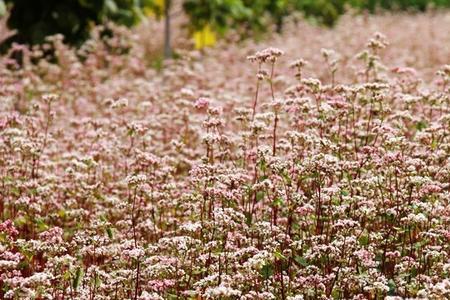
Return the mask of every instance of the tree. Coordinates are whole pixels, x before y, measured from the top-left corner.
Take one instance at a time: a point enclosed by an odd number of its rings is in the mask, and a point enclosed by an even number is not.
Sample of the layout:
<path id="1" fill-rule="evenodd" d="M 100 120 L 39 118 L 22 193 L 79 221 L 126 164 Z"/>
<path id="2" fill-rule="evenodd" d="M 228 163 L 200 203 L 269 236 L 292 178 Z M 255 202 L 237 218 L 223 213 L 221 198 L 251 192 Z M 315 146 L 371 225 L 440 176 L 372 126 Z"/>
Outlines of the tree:
<path id="1" fill-rule="evenodd" d="M 172 0 L 165 0 L 164 3 L 164 14 L 165 20 L 164 47 L 164 57 L 169 59 L 172 55 L 171 42 L 171 23 L 170 10 L 172 2 Z"/>
<path id="2" fill-rule="evenodd" d="M 9 42 L 17 42 L 29 44 L 38 44 L 43 42 L 46 36 L 56 34 L 63 34 L 66 42 L 77 45 L 84 41 L 89 35 L 90 30 L 93 25 L 103 23 L 108 20 L 129 26 L 137 23 L 144 15 L 142 11 L 144 7 L 154 5 L 153 0 L 32 0 L 6 0 L 6 4 L 11 7 L 10 17 L 7 24 L 12 28 L 17 30 L 17 34 L 10 38 Z"/>

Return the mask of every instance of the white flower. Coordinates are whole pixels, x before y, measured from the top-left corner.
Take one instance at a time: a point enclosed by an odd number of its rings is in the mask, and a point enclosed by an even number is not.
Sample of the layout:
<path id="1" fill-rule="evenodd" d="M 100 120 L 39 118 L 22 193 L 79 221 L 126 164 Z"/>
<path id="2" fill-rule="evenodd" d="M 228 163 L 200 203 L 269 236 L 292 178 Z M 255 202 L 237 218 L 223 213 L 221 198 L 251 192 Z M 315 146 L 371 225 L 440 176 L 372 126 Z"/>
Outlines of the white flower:
<path id="1" fill-rule="evenodd" d="M 224 299 L 224 297 L 232 297 L 239 296 L 241 295 L 241 291 L 222 285 L 218 285 L 220 286 L 207 288 L 205 294 L 208 300 L 209 299 Z"/>
<path id="2" fill-rule="evenodd" d="M 141 295 L 137 298 L 140 300 L 163 300 L 164 298 L 155 293 L 151 293 L 151 294 L 146 291 L 143 291 Z"/>

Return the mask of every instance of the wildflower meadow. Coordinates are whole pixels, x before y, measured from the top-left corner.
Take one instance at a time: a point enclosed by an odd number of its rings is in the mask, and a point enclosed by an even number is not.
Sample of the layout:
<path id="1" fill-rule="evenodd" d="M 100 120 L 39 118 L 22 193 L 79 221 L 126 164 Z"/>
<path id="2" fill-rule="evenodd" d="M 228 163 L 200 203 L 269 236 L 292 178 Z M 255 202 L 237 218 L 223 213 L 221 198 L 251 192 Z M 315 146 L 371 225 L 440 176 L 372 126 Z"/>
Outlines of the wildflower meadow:
<path id="1" fill-rule="evenodd" d="M 450 299 L 450 13 L 440 11 L 420 14 L 344 15 L 333 28 L 320 27 L 303 20 L 290 20 L 281 34 L 269 33 L 258 40 L 242 39 L 231 33 L 211 48 L 192 50 L 185 46 L 191 41 L 173 34 L 173 43 L 178 49 L 176 58 L 165 60 L 163 68 L 152 65 L 152 27 L 160 25 L 149 22 L 130 29 L 112 24 L 94 27 L 89 39 L 78 47 L 66 45 L 63 35 L 50 36 L 42 45 L 26 46 L 15 44 L 0 59 L 0 299 L 122 299 L 145 300 L 176 299 L 308 300 L 319 299 Z M 111 35 L 100 34 L 106 28 Z"/>

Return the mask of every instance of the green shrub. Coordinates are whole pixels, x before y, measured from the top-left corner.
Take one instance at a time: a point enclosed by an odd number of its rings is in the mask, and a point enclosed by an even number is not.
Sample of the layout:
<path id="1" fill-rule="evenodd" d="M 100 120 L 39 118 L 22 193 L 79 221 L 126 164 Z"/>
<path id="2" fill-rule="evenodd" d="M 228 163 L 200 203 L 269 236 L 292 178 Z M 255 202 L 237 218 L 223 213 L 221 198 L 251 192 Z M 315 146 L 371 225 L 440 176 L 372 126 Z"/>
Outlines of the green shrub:
<path id="1" fill-rule="evenodd" d="M 110 20 L 130 26 L 136 23 L 143 16 L 142 12 L 142 8 L 147 5 L 149 6 L 153 4 L 153 0 L 45 0 L 6 0 L 6 4 L 11 6 L 11 14 L 8 23 L 10 27 L 18 30 L 18 34 L 13 37 L 10 41 L 33 44 L 42 43 L 46 36 L 54 34 L 63 34 L 66 42 L 76 44 L 88 37 L 91 26 Z"/>

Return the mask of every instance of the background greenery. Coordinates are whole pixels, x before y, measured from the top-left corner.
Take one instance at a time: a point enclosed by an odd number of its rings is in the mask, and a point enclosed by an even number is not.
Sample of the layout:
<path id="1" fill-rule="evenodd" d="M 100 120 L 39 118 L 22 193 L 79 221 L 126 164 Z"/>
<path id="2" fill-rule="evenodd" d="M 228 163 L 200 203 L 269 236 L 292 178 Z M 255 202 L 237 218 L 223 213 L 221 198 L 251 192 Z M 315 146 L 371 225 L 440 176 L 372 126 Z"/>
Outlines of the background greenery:
<path id="1" fill-rule="evenodd" d="M 373 13 L 378 9 L 423 11 L 430 7 L 450 7 L 450 0 L 175 0 L 170 1 L 158 0 L 15 0 L 0 0 L 0 13 L 6 13 L 6 7 L 10 8 L 9 26 L 16 29 L 18 33 L 7 42 L 17 42 L 35 44 L 43 42 L 46 36 L 58 33 L 62 33 L 65 37 L 65 41 L 74 44 L 79 44 L 88 37 L 90 29 L 93 25 L 103 23 L 108 20 L 129 26 L 134 25 L 146 16 L 144 12 L 152 11 L 156 16 L 164 16 L 164 6 L 180 1 L 190 20 L 189 26 L 192 31 L 199 30 L 207 26 L 220 34 L 231 28 L 239 28 L 244 36 L 259 31 L 264 31 L 271 24 L 276 24 L 277 31 L 282 31 L 283 19 L 291 13 L 297 11 L 303 12 L 305 16 L 325 25 L 332 26 L 348 6 L 360 11 L 366 10 Z"/>

